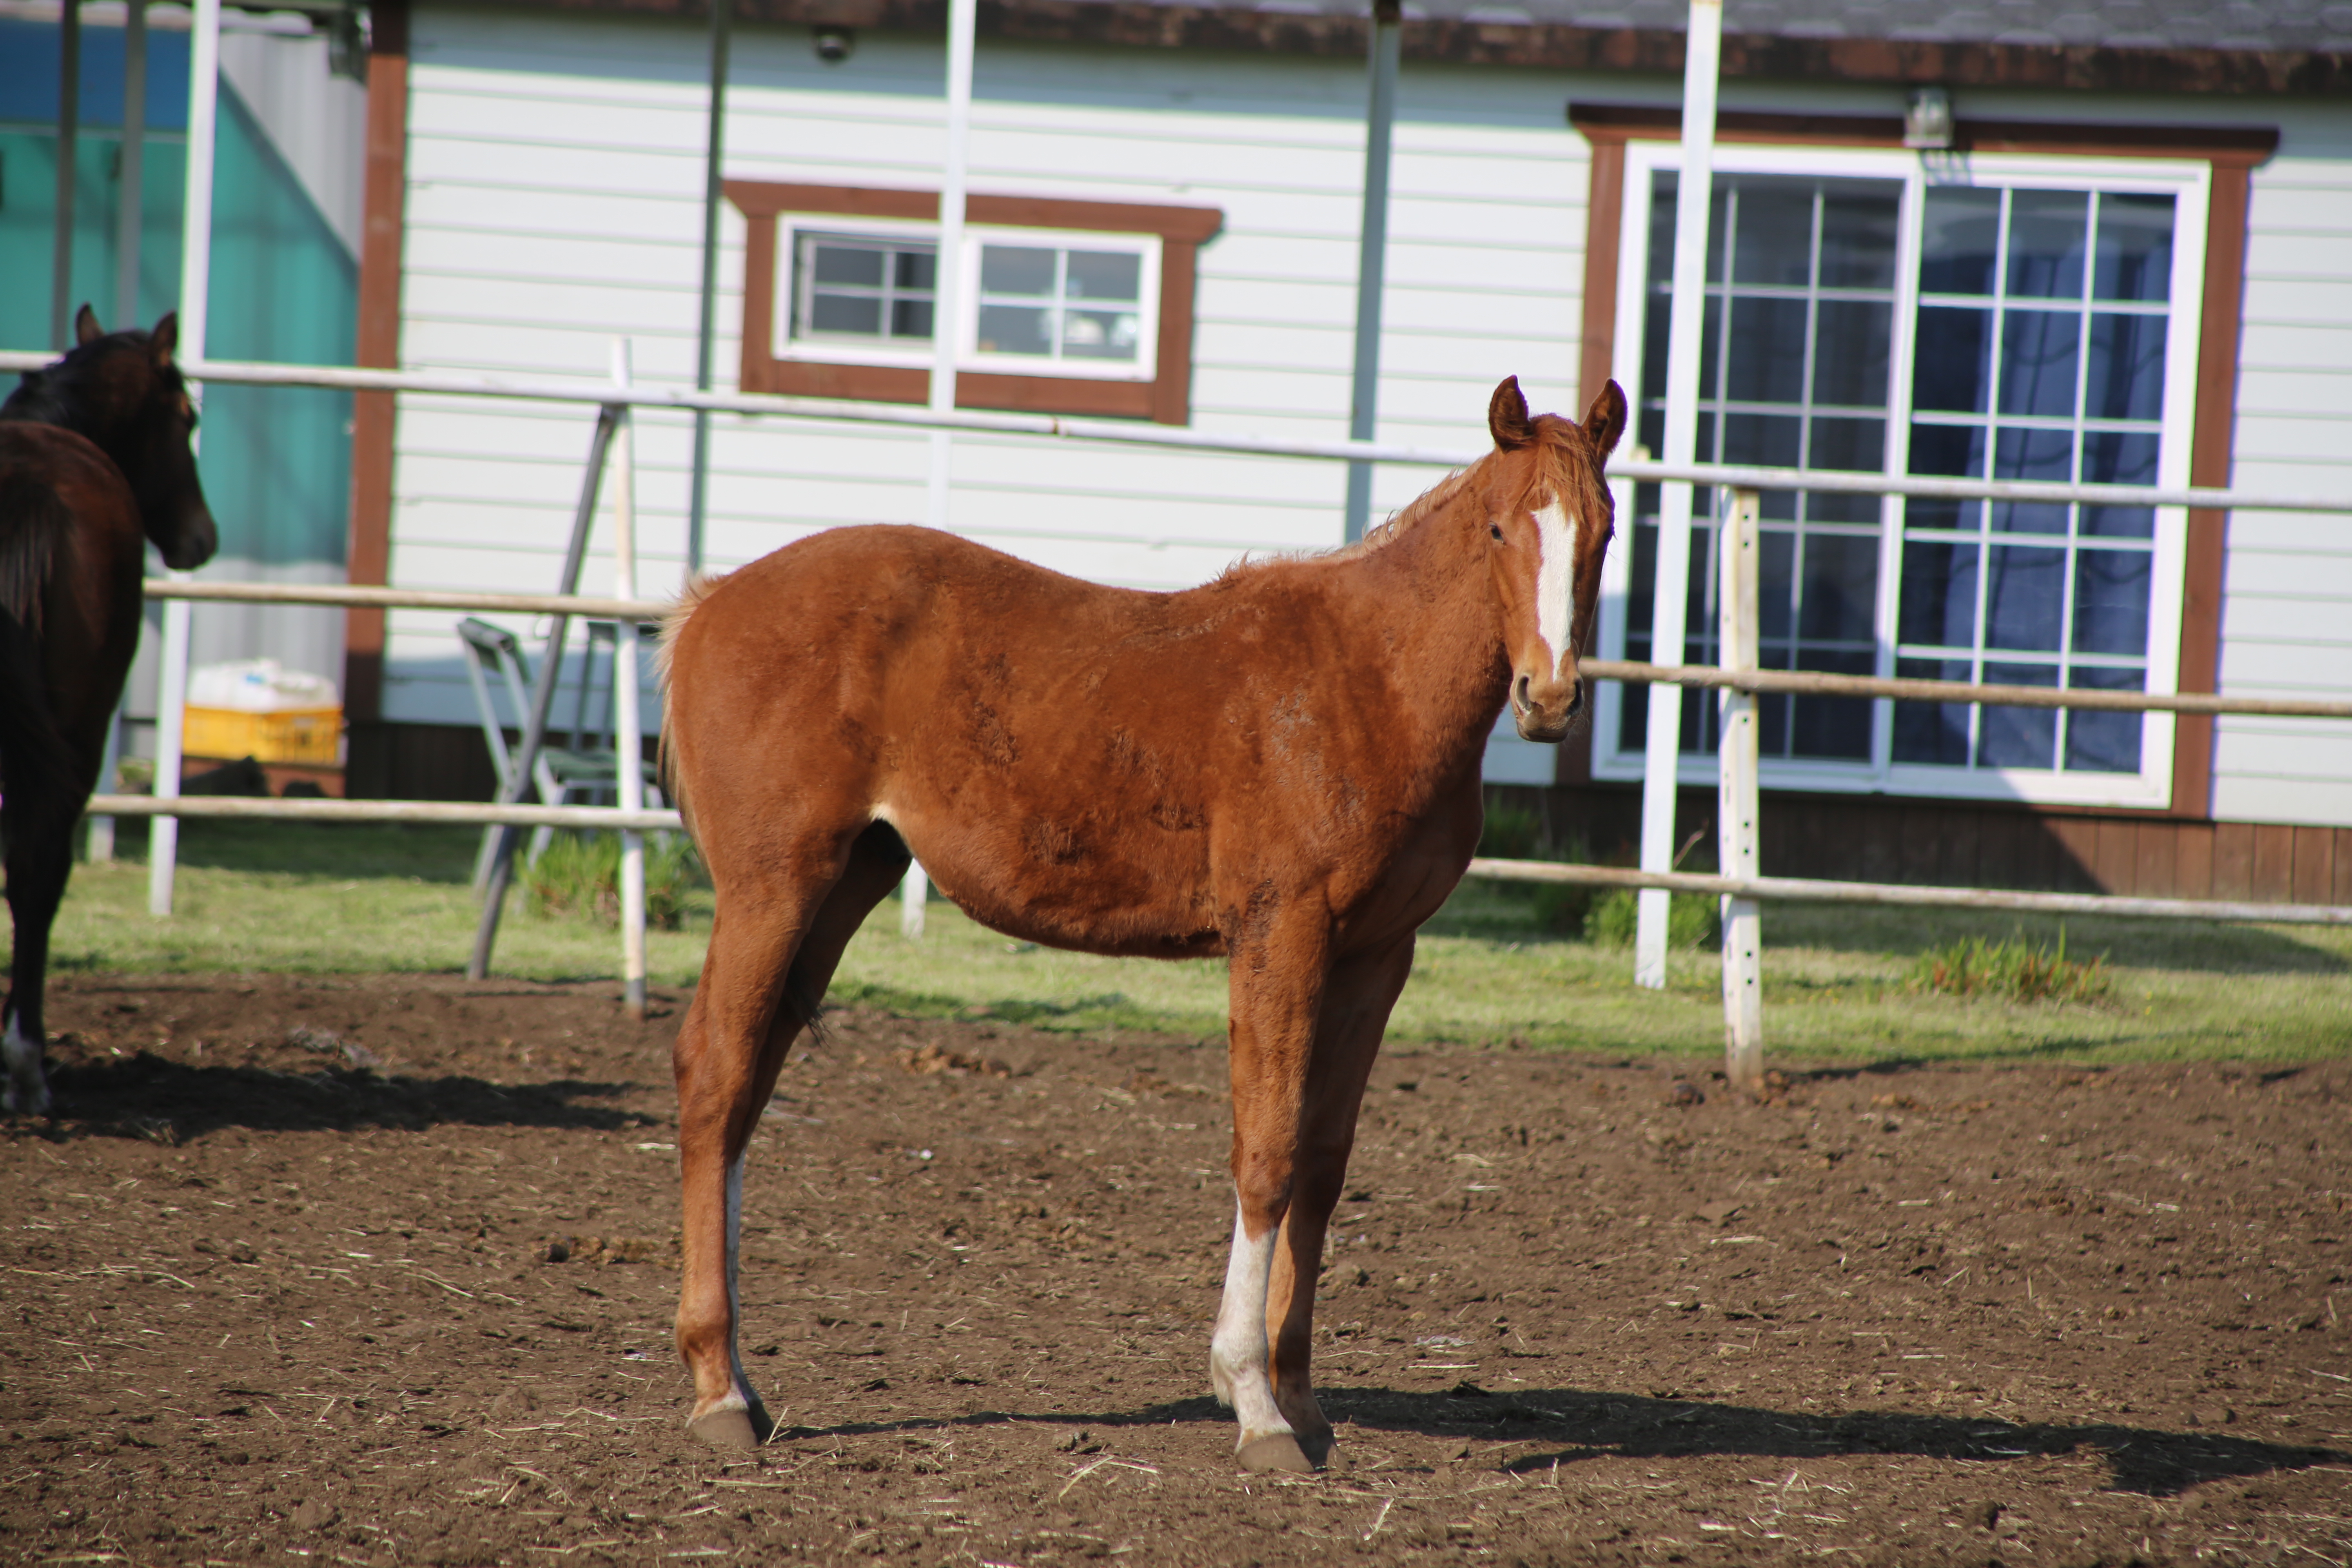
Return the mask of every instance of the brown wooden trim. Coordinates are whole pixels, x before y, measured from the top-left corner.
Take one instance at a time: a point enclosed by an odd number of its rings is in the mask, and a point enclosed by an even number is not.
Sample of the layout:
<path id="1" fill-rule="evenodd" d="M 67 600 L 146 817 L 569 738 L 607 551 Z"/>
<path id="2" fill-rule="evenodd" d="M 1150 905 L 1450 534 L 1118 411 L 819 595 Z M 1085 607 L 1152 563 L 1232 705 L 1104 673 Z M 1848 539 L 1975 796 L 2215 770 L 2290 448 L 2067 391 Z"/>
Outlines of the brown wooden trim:
<path id="1" fill-rule="evenodd" d="M 1220 209 L 975 194 L 966 203 L 971 223 L 1003 226 L 1155 235 L 1162 239 L 1156 376 L 1150 384 L 966 371 L 956 377 L 958 407 L 1134 418 L 1171 425 L 1187 423 L 1198 245 L 1216 235 L 1223 220 Z M 729 180 L 724 193 L 746 218 L 744 315 L 738 384 L 745 392 L 913 404 L 926 402 L 930 376 L 928 370 L 773 357 L 772 352 L 779 218 L 785 213 L 821 213 L 918 221 L 937 219 L 938 194 L 927 191 Z"/>
<path id="2" fill-rule="evenodd" d="M 723 181 L 725 197 L 749 219 L 773 218 L 784 212 L 817 212 L 915 221 L 929 221 L 938 218 L 937 193 L 905 189 L 728 180 Z"/>
<path id="3" fill-rule="evenodd" d="M 1625 159 L 1624 142 L 1621 139 L 1594 142 L 1591 152 L 1580 321 L 1579 403 L 1572 415 L 1579 415 L 1597 398 L 1612 377 Z M 1556 783 L 1569 786 L 1591 781 L 1594 743 L 1592 721 L 1574 729 L 1559 748 L 1555 769 Z"/>
<path id="4" fill-rule="evenodd" d="M 1589 406 L 1612 377 L 1626 160 L 1623 140 L 1595 141 L 1591 149 L 1584 258 L 1580 357 L 1580 404 Z"/>
<path id="5" fill-rule="evenodd" d="M 1717 119 L 1716 140 L 1727 142 L 1781 142 L 1805 145 L 1901 146 L 1904 128 L 1900 118 L 1720 110 Z M 1681 127 L 1680 109 L 1637 105 L 1601 104 L 1570 101 L 1566 110 L 1569 122 L 1598 149 L 1605 143 L 1622 145 L 1630 140 L 1678 140 Z"/>
<path id="6" fill-rule="evenodd" d="M 974 224 L 1136 234 L 1147 233 L 1199 245 L 1222 228 L 1222 209 L 1147 204 L 1127 204 L 974 193 L 967 197 L 967 220 Z M 749 218 L 811 212 L 923 221 L 938 218 L 938 193 L 916 189 L 728 180 L 723 183 L 727 198 Z"/>
<path id="7" fill-rule="evenodd" d="M 2037 154 L 2197 159 L 2222 167 L 2250 168 L 2274 154 L 2281 135 L 2275 128 L 2132 125 L 1962 119 L 1956 122 L 1954 151 Z M 1899 118 L 1726 110 L 1717 115 L 1717 139 L 1726 142 L 1874 147 L 1902 147 L 1904 124 Z M 1570 102 L 1568 120 L 1598 148 L 1606 142 L 1678 139 L 1681 110 L 1674 108 Z"/>
<path id="8" fill-rule="evenodd" d="M 2251 175 L 2244 165 L 2215 163 L 2211 177 L 2190 472 L 2191 485 L 2226 487 L 2231 481 Z M 2188 513 L 2183 608 L 2177 683 L 2182 692 L 2218 691 L 2220 638 L 2226 552 L 2227 513 L 2200 509 Z M 2211 715 L 2184 716 L 2176 721 L 2172 809 L 2177 816 L 2210 816 L 2216 725 Z"/>
<path id="9" fill-rule="evenodd" d="M 1163 236 L 1160 272 L 1160 309 L 1153 384 L 1135 389 L 1147 394 L 1146 405 L 1137 416 L 1162 425 L 1181 426 L 1189 423 L 1191 374 L 1193 346 L 1198 244 L 1214 232 L 1213 227 L 1195 239 Z"/>
<path id="10" fill-rule="evenodd" d="M 363 225 L 357 290 L 354 363 L 362 367 L 396 368 L 399 362 L 408 94 L 408 0 L 376 0 L 371 10 L 372 47 L 368 68 L 364 155 Z M 395 415 L 394 395 L 363 393 L 354 395 L 347 574 L 352 584 L 382 584 L 388 580 Z M 381 711 L 386 618 L 383 610 L 352 609 L 346 612 L 343 698 L 346 714 L 356 722 L 373 721 Z M 367 795 L 369 780 L 355 778 L 353 794 Z"/>

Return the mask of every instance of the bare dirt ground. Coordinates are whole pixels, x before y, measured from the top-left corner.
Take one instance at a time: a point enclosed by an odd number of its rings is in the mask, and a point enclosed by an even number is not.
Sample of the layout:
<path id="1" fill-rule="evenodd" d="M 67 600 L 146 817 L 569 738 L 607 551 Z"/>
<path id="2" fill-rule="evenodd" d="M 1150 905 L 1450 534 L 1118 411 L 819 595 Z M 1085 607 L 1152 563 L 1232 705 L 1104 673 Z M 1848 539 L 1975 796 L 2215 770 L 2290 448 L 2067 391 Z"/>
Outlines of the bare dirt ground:
<path id="1" fill-rule="evenodd" d="M 1229 1424 L 1205 1395 L 1206 1342 L 1230 1221 L 1222 1048 L 1203 1042 L 1096 1041 L 848 1012 L 788 1073 L 751 1160 L 745 1278 L 749 1363 L 785 1427 L 757 1458 L 738 1463 L 684 1437 L 685 1381 L 668 1344 L 677 1218 L 667 1049 L 682 999 L 632 1025 L 604 986 L 469 985 L 438 979 L 124 979 L 79 974 L 58 987 L 58 1121 L 0 1125 L 0 1559 L 28 1562 L 455 1563 L 875 1557 L 919 1563 L 1441 1562 L 2004 1563 L 2341 1563 L 2352 1556 L 2352 1304 L 2347 1291 L 2352 1067 L 1793 1070 L 1780 1103 L 1738 1104 L 1695 1063 L 1677 1105 L 1674 1068 L 1512 1052 L 1389 1056 L 1377 1072 L 1327 1280 L 1318 1378 L 1342 1444 L 1333 1469 L 1306 1480 L 1237 1475 Z"/>

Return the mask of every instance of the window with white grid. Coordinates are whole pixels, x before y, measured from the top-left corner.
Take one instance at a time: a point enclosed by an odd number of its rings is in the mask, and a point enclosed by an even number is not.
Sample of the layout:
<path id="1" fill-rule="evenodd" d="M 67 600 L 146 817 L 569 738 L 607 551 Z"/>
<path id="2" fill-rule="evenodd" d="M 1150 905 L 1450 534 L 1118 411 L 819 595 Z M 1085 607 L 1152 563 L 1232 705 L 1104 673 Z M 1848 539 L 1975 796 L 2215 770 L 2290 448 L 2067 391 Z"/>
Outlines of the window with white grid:
<path id="1" fill-rule="evenodd" d="M 1913 153 L 1789 152 L 1719 149 L 1708 239 L 1697 456 L 1700 460 L 1910 474 L 2143 484 L 2186 483 L 2198 296 L 2184 258 L 2202 254 L 2204 170 L 2025 157 L 1928 162 Z M 2177 670 L 2183 516 L 2143 508 L 1997 505 L 1768 492 L 1763 498 L 1761 658 L 1766 667 L 2060 687 L 2169 691 Z M 2172 723 L 2168 717 L 1781 696 L 1760 703 L 1769 784 L 2158 805 L 2168 797 Z M 1677 152 L 1657 145 L 1630 149 L 1622 276 L 1643 280 L 1619 300 L 1620 378 L 1636 396 L 1639 443 L 1654 454 L 1662 443 Z M 1612 561 L 1602 646 L 1650 658 L 1659 487 L 1629 486 L 1633 548 Z M 1712 496 L 1699 494 L 1683 658 L 1716 660 Z M 1641 771 L 1647 704 L 1603 692 L 1595 772 L 1630 778 Z M 1685 693 L 1682 743 L 1696 780 L 1716 741 L 1713 694 Z"/>
<path id="2" fill-rule="evenodd" d="M 1085 379 L 1149 381 L 1155 376 L 1160 241 L 1158 237 L 973 227 L 966 231 L 956 331 L 958 364 L 965 368 Z M 789 221 L 789 243 L 780 246 L 778 298 L 793 303 L 777 317 L 777 357 L 928 367 L 931 361 L 938 280 L 936 225 L 879 222 L 850 229 L 834 218 L 823 224 Z"/>

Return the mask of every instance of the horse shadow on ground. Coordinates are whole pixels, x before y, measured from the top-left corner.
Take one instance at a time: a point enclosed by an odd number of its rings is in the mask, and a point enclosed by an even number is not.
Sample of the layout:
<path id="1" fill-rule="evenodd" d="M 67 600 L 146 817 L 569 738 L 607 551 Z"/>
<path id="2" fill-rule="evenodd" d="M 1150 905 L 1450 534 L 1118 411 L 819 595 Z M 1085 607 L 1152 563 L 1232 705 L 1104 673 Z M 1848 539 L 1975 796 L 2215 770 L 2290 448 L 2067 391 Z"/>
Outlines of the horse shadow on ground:
<path id="1" fill-rule="evenodd" d="M 1348 1426 L 1413 1433 L 1425 1436 L 1539 1446 L 1506 1459 L 1497 1468 L 1515 1473 L 1544 1471 L 1601 1458 L 1730 1456 L 1802 1460 L 1853 1455 L 1889 1454 L 1987 1463 L 2091 1451 L 2105 1458 L 2112 1489 L 2163 1499 L 2208 1481 L 2346 1463 L 2352 1454 L 2193 1430 L 2175 1432 L 2106 1423 L 2028 1423 L 1872 1410 L 1818 1415 L 1719 1403 L 1561 1389 L 1493 1394 L 1465 1383 L 1443 1394 L 1345 1386 L 1318 1392 L 1345 1446 Z M 1188 1422 L 1230 1426 L 1232 1415 L 1206 1396 L 1121 1412 L 982 1413 L 967 1416 L 779 1429 L 777 1441 L 955 1426 L 1019 1423 L 1108 1430 Z"/>
<path id="2" fill-rule="evenodd" d="M 47 1076 L 56 1110 L 48 1124 L 18 1119 L 16 1128 L 57 1141 L 92 1137 L 133 1137 L 173 1145 L 229 1127 L 272 1132 L 373 1129 L 418 1131 L 442 1124 L 607 1131 L 661 1125 L 655 1118 L 601 1103 L 642 1089 L 641 1084 L 565 1079 L 507 1085 L 468 1076 L 412 1077 L 341 1065 L 302 1073 L 238 1066 L 191 1066 L 144 1052 L 102 1062 L 53 1064 Z"/>

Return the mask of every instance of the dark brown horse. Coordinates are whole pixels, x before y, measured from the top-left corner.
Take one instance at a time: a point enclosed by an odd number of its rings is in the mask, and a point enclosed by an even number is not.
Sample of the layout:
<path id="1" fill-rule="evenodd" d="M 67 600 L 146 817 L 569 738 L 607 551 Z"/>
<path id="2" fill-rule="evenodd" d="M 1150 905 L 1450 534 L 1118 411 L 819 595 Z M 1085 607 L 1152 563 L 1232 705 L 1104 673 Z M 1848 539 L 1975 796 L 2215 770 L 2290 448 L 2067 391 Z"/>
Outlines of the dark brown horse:
<path id="1" fill-rule="evenodd" d="M 29 374 L 0 409 L 0 818 L 14 935 L 10 993 L 0 1023 L 0 1054 L 6 1070 L 0 1108 L 38 1115 L 49 1106 L 43 1071 L 43 991 L 50 929 L 70 871 L 73 827 L 96 783 L 109 725 L 142 633 L 143 541 L 153 540 L 169 566 L 192 569 L 210 558 L 217 542 L 188 441 L 196 418 L 173 357 L 177 321 L 166 314 L 153 331 L 104 332 L 86 304 L 76 318 L 78 346 L 54 366 Z"/>
<path id="2" fill-rule="evenodd" d="M 1314 1283 L 1350 1151 L 1362 1089 L 1424 922 L 1457 884 L 1480 837 L 1483 749 L 1507 701 L 1524 737 L 1558 742 L 1584 702 L 1577 653 L 1590 636 L 1613 510 L 1601 474 L 1626 419 L 1622 393 L 1610 384 L 1580 424 L 1529 414 L 1514 379 L 1491 399 L 1492 454 L 1432 489 L 1360 544 L 1321 555 L 1250 563 L 1187 593 L 1138 593 L 1076 582 L 944 533 L 897 526 L 823 532 L 689 593 L 666 628 L 667 756 L 718 897 L 702 979 L 676 1045 L 684 1195 L 684 1275 L 677 1341 L 696 1384 L 691 1429 L 719 1444 L 754 1444 L 772 1428 L 737 1355 L 737 1266 L 743 1155 L 793 1037 L 811 1022 L 846 942 L 916 855 L 944 892 L 976 919 L 1007 934 L 1084 952 L 1229 959 L 1235 1229 L 1209 1368 L 1213 1390 L 1237 1411 L 1244 1468 L 1305 1470 L 1331 1447 L 1308 1370 Z"/>

